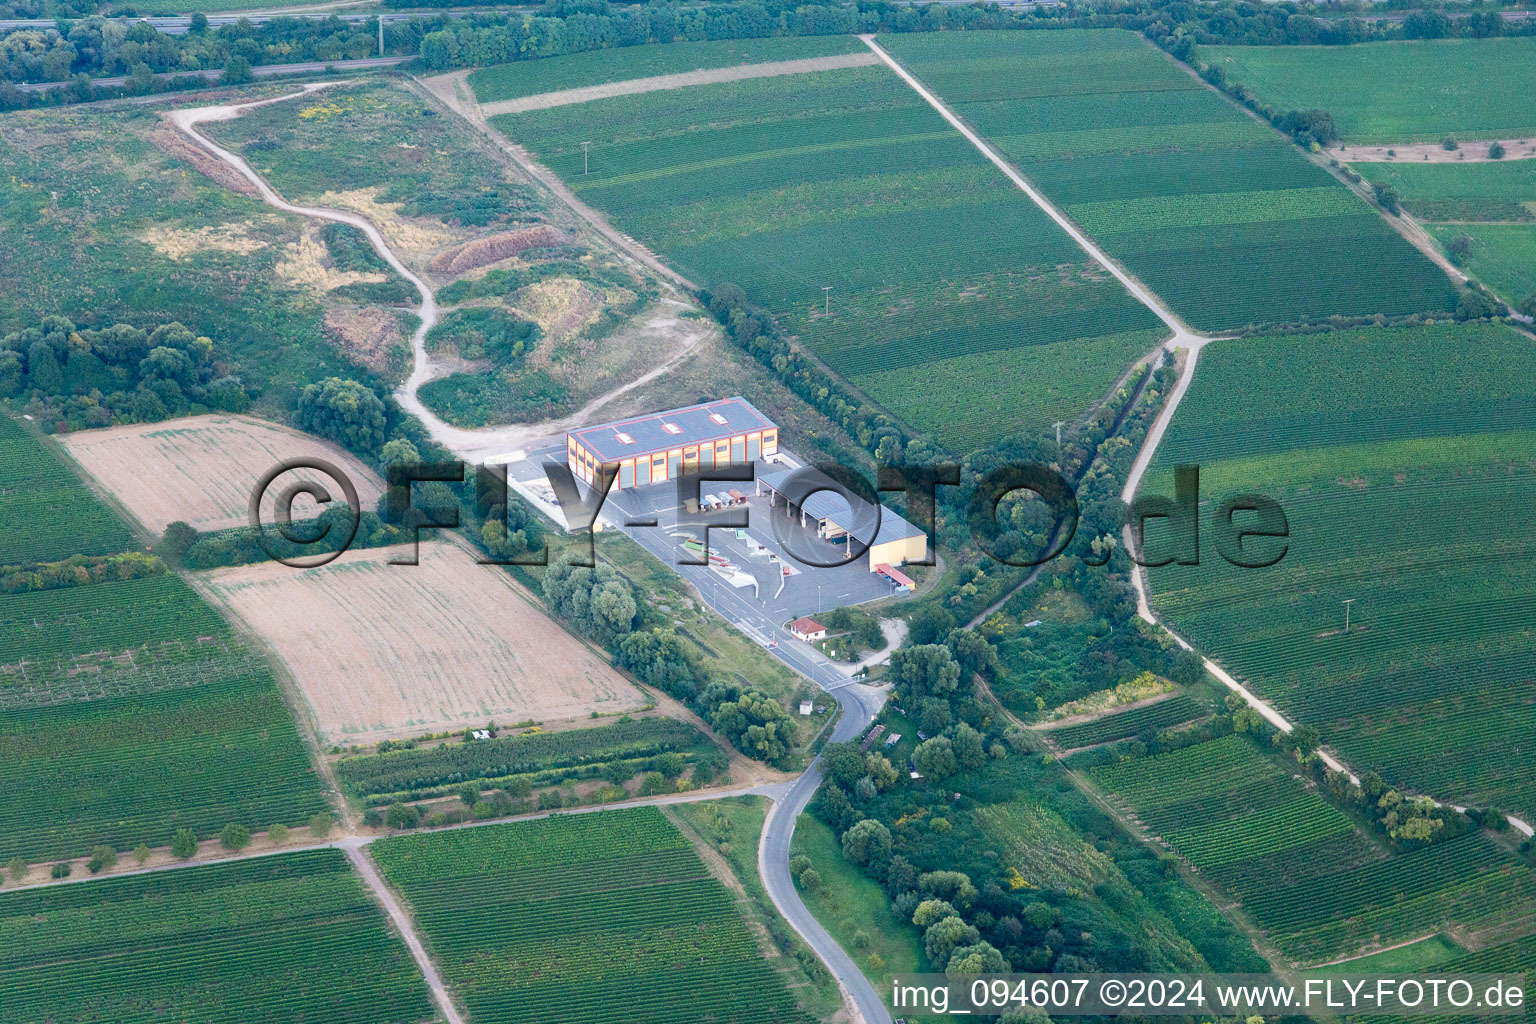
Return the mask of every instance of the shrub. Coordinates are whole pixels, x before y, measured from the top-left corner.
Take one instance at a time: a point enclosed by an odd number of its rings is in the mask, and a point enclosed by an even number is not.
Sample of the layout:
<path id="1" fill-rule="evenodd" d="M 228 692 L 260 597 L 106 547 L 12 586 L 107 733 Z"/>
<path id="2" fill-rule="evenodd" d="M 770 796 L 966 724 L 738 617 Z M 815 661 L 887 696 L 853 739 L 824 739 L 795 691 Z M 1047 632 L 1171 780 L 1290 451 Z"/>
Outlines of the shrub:
<path id="1" fill-rule="evenodd" d="M 418 807 L 397 802 L 388 806 L 385 816 L 385 822 L 391 829 L 407 829 L 416 827 L 419 823 L 421 815 Z"/>
<path id="2" fill-rule="evenodd" d="M 140 843 L 133 850 L 132 855 L 136 863 L 141 866 L 146 863 L 152 854 L 151 848 L 146 843 Z"/>
<path id="3" fill-rule="evenodd" d="M 270 842 L 275 845 L 280 845 L 286 842 L 290 836 L 290 830 L 286 825 L 279 823 L 268 826 L 267 835 Z"/>
<path id="4" fill-rule="evenodd" d="M 1506 154 L 1505 147 L 1499 142 L 1495 141 L 1490 146 L 1488 150 L 1488 155 L 1490 159 L 1497 160 L 1502 159 Z"/>
<path id="5" fill-rule="evenodd" d="M 99 845 L 93 848 L 91 855 L 86 864 L 89 871 L 93 874 L 98 873 L 117 864 L 118 858 L 117 852 L 111 847 L 106 845 Z"/>
<path id="6" fill-rule="evenodd" d="M 1454 137 L 1448 135 L 1442 140 L 1441 145 L 1444 150 L 1449 151 L 1455 151 L 1459 149 L 1459 144 Z"/>
<path id="7" fill-rule="evenodd" d="M 248 846 L 251 841 L 251 833 L 248 827 L 234 822 L 228 824 L 221 830 L 219 839 L 221 846 L 228 850 L 238 851 Z"/>
<path id="8" fill-rule="evenodd" d="M 334 824 L 330 813 L 321 811 L 315 814 L 309 821 L 308 826 L 313 839 L 324 839 L 328 837 Z"/>
<path id="9" fill-rule="evenodd" d="M 26 878 L 29 872 L 29 866 L 24 858 L 18 856 L 11 859 L 7 866 L 7 870 L 12 881 L 19 882 Z"/>
<path id="10" fill-rule="evenodd" d="M 198 841 L 195 833 L 189 829 L 182 828 L 176 832 L 171 843 L 172 854 L 179 859 L 188 860 L 197 853 Z"/>
<path id="11" fill-rule="evenodd" d="M 52 865 L 51 872 L 52 879 L 61 879 L 69 876 L 72 872 L 72 865 L 67 862 L 60 862 Z"/>

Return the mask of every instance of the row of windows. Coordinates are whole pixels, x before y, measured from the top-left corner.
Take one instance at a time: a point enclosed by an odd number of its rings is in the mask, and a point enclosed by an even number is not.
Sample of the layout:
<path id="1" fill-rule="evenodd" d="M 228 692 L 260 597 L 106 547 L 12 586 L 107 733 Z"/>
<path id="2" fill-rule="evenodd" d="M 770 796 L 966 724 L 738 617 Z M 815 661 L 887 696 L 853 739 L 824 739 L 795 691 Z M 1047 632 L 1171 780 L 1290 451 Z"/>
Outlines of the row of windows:
<path id="1" fill-rule="evenodd" d="M 664 482 L 682 475 L 690 475 L 719 466 L 750 463 L 778 453 L 777 429 L 770 429 L 720 440 L 622 460 L 618 465 L 617 489 Z M 598 478 L 602 461 L 568 434 L 568 463 L 573 472 L 588 483 L 594 483 Z"/>

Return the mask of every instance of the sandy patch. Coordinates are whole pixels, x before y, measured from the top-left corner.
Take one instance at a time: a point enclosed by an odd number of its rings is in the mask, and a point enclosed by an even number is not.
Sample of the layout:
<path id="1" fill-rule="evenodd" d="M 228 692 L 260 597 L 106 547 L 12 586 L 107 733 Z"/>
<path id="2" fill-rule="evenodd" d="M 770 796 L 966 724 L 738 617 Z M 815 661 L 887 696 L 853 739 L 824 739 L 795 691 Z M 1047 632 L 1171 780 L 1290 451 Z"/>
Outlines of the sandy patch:
<path id="1" fill-rule="evenodd" d="M 311 222 L 304 227 L 296 244 L 287 248 L 283 256 L 274 267 L 274 273 L 277 278 L 292 287 L 308 290 L 319 296 L 336 288 L 358 283 L 381 283 L 388 280 L 388 275 L 378 272 L 340 271 L 329 265 L 330 254 L 315 225 Z"/>
<path id="2" fill-rule="evenodd" d="M 217 530 L 248 525 L 248 501 L 260 477 L 281 460 L 302 456 L 321 457 L 347 473 L 356 488 L 364 511 L 374 509 L 384 488 L 374 472 L 340 447 L 283 426 L 243 416 L 204 415 L 161 423 L 133 425 L 58 435 L 72 457 L 150 531 L 158 535 L 171 521 L 184 521 L 200 530 Z M 336 502 L 346 501 L 339 487 L 312 470 L 283 475 L 269 489 L 263 519 L 270 522 L 275 496 L 290 482 L 302 479 L 324 483 Z M 318 509 L 305 497 L 294 501 L 294 518 L 308 518 Z"/>
<path id="3" fill-rule="evenodd" d="M 434 227 L 420 220 L 401 216 L 398 212 L 401 204 L 382 203 L 377 200 L 378 188 L 371 188 L 344 192 L 326 191 L 313 205 L 353 210 L 371 220 L 387 238 L 393 248 L 406 250 L 415 256 L 440 250 L 454 241 L 456 237 L 445 228 Z"/>
<path id="4" fill-rule="evenodd" d="M 532 598 L 499 567 L 477 565 L 468 552 L 450 541 L 429 540 L 421 543 L 419 566 L 389 565 L 390 558 L 409 557 L 410 546 L 349 552 L 319 569 L 295 570 L 273 563 L 212 571 L 202 578 L 217 597 L 262 636 L 284 661 L 312 709 L 324 742 L 347 743 L 524 719 L 566 719 L 643 707 L 644 697 L 589 648 L 554 624 Z"/>
<path id="5" fill-rule="evenodd" d="M 549 338 L 579 329 L 575 321 L 580 320 L 579 326 L 585 326 L 595 314 L 601 300 L 583 301 L 584 296 L 591 296 L 580 282 L 572 278 L 551 278 L 533 284 L 519 290 L 514 297 L 515 308 L 520 314 L 536 323 Z"/>
<path id="6" fill-rule="evenodd" d="M 329 336 L 341 346 L 375 370 L 387 370 L 396 350 L 405 341 L 398 318 L 392 310 L 376 307 L 337 307 L 327 311 L 324 317 L 324 325 Z"/>
<path id="7" fill-rule="evenodd" d="M 202 252 L 221 252 L 247 255 L 266 247 L 265 241 L 251 237 L 250 230 L 254 225 L 250 220 L 217 226 L 205 226 L 194 230 L 159 226 L 151 226 L 136 236 L 162 255 L 179 262 Z"/>
<path id="8" fill-rule="evenodd" d="M 1460 142 L 1457 150 L 1446 150 L 1440 143 L 1434 143 L 1370 146 L 1341 146 L 1328 150 L 1328 155 L 1342 162 L 1405 162 L 1422 163 L 1483 162 L 1492 160 L 1487 151 L 1496 140 L 1504 146 L 1505 154 L 1501 160 L 1515 160 L 1536 158 L 1536 138 L 1470 141 Z"/>

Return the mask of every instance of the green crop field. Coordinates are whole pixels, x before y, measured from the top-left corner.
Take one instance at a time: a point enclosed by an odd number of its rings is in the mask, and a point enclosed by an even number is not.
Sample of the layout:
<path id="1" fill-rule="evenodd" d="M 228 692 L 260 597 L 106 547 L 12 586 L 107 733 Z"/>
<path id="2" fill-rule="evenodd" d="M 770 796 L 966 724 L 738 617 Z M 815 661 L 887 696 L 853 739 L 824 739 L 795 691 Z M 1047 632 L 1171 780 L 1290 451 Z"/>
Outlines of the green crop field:
<path id="1" fill-rule="evenodd" d="M 1462 267 L 1514 306 L 1536 292 L 1536 160 L 1522 159 L 1466 163 L 1364 162 L 1353 165 L 1367 180 L 1392 186 L 1398 191 L 1403 207 L 1423 221 L 1444 249 L 1463 234 L 1471 241 L 1471 253 L 1461 259 Z"/>
<path id="2" fill-rule="evenodd" d="M 1404 161 L 1396 162 L 1363 162 L 1351 165 L 1371 182 L 1392 185 L 1398 192 L 1403 206 L 1423 220 L 1442 222 L 1536 222 L 1536 160 L 1516 160 L 1436 163 Z"/>
<path id="3" fill-rule="evenodd" d="M 1210 713 L 1206 707 L 1185 694 L 1178 694 L 1167 699 L 1151 704 L 1107 714 L 1093 721 L 1049 729 L 1045 734 L 1064 749 L 1074 749 L 1137 736 L 1143 733 L 1159 731 L 1191 720 Z"/>
<path id="4" fill-rule="evenodd" d="M 74 554 L 95 555 L 114 554 L 129 549 L 135 542 L 124 525 L 44 443 L 8 415 L 0 415 L 0 520 L 7 524 L 4 536 L 0 538 L 0 566 L 32 561 L 57 561 Z"/>
<path id="5" fill-rule="evenodd" d="M 1347 763 L 1376 770 L 1389 782 L 1444 799 L 1536 812 L 1536 772 L 1527 747 L 1536 716 L 1529 694 L 1536 657 L 1525 611 L 1536 596 L 1536 534 L 1521 510 L 1536 502 L 1536 405 L 1526 383 L 1536 371 L 1536 350 L 1525 335 L 1498 325 L 1442 326 L 1215 343 L 1202 354 L 1192 386 L 1170 426 L 1144 490 L 1170 495 L 1172 465 L 1198 463 L 1206 504 L 1240 493 L 1262 493 L 1279 501 L 1289 521 L 1289 553 L 1270 569 L 1238 569 L 1216 555 L 1209 530 L 1203 530 L 1201 564 L 1151 570 L 1154 605 L 1184 634 L 1296 720 L 1313 725 Z M 1342 630 L 1345 599 L 1353 600 L 1350 632 Z M 1161 534 L 1148 532 L 1154 557 Z"/>
<path id="6" fill-rule="evenodd" d="M 1394 233 L 1375 211 L 1283 138 L 1186 73 L 1140 37 L 1124 30 L 937 33 L 882 37 L 882 45 L 992 142 L 1053 202 L 1197 329 L 1216 331 L 1345 315 L 1402 314 L 1451 308 L 1452 284 L 1431 262 Z"/>
<path id="7" fill-rule="evenodd" d="M 690 71 L 811 58 L 868 51 L 855 36 L 810 36 L 688 42 L 615 48 L 494 66 L 471 71 L 468 81 L 478 101 L 483 104 L 535 94 Z"/>
<path id="8" fill-rule="evenodd" d="M 741 919 L 734 896 L 710 874 L 686 838 L 653 807 L 549 818 L 533 822 L 380 840 L 370 850 L 389 882 L 407 899 L 442 971 L 477 1024 L 558 1020 L 565 1024 L 597 1024 L 618 1019 L 651 1022 L 727 1020 L 740 1024 L 809 1022 Z"/>
<path id="9" fill-rule="evenodd" d="M 1496 925 L 1536 893 L 1528 868 L 1478 832 L 1402 854 L 1390 854 L 1309 786 L 1265 757 L 1244 737 L 1230 736 L 1148 758 L 1133 758 L 1093 769 L 1095 779 L 1130 805 L 1149 830 L 1161 836 L 1209 878 L 1239 898 L 1246 913 L 1283 952 L 1301 962 L 1316 962 L 1350 954 L 1369 944 L 1387 944 L 1426 933 L 1449 919 L 1467 927 Z"/>
<path id="10" fill-rule="evenodd" d="M 1449 133 L 1464 138 L 1519 137 L 1536 133 L 1536 114 L 1528 100 L 1536 84 L 1536 38 L 1520 38 L 1380 42 L 1343 46 L 1201 46 L 1198 58 L 1223 69 L 1229 78 L 1251 88 L 1264 103 L 1278 110 L 1323 109 L 1330 113 L 1349 144 L 1437 141 Z"/>
<path id="11" fill-rule="evenodd" d="M 381 754 L 343 758 L 334 766 L 338 781 L 350 792 L 378 805 L 436 794 L 465 781 L 480 780 L 487 787 L 502 787 L 521 778 L 533 785 L 553 785 L 572 779 L 597 777 L 605 766 L 618 762 L 633 768 L 631 774 L 649 770 L 651 759 L 662 753 L 678 752 L 690 755 L 714 748 L 692 725 L 667 718 L 639 718 L 599 727 L 507 736 L 460 745 L 392 751 Z"/>
<path id="12" fill-rule="evenodd" d="M 268 667 L 179 576 L 163 574 L 41 591 L 0 594 L 0 861 L 19 855 L 30 860 L 83 854 L 99 843 L 126 850 L 139 843 L 166 845 L 177 828 L 188 827 L 207 837 L 232 820 L 257 829 L 275 822 L 298 824 L 326 806 L 292 716 Z M 93 498 L 66 464 L 9 420 L 0 421 L 0 480 L 33 481 L 59 501 L 48 513 L 59 527 L 30 531 L 23 519 L 15 553 L 21 561 L 67 556 L 64 527 L 76 527 L 83 550 L 112 550 L 132 544 L 124 525 Z"/>
<path id="13" fill-rule="evenodd" d="M 737 283 L 816 355 L 894 413 L 958 452 L 1079 414 L 1107 391 L 1129 362 L 1151 350 L 1163 333 L 1155 319 L 898 78 L 883 68 L 857 68 L 627 96 L 494 118 L 497 126 L 561 175 L 579 194 L 702 286 Z M 581 142 L 597 139 L 585 175 Z"/>
<path id="14" fill-rule="evenodd" d="M 126 850 L 141 842 L 164 846 L 182 826 L 208 837 L 233 820 L 257 830 L 275 822 L 298 825 L 325 806 L 305 748 L 271 671 L 179 576 L 160 576 L 35 593 L 0 595 L 0 707 L 0 860 L 19 855 L 31 860 L 83 854 L 99 843 Z"/>
<path id="15" fill-rule="evenodd" d="M 325 849 L 180 870 L 0 894 L 0 1022 L 7 1024 L 147 1024 L 194 1020 L 202 1024 L 290 1024 L 297 1021 L 324 1021 L 328 1024 L 413 1024 L 436 1019 L 425 985 L 402 941 L 387 928 L 382 912 L 366 894 L 341 851 Z"/>

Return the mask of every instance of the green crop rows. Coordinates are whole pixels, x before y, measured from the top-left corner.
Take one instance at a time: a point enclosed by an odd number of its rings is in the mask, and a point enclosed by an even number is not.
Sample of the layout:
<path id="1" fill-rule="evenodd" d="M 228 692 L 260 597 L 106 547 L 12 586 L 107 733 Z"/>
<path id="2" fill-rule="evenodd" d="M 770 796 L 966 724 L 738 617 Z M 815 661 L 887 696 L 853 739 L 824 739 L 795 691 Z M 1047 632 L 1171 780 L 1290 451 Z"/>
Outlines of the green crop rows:
<path id="1" fill-rule="evenodd" d="M 856 68 L 627 96 L 495 118 L 498 128 L 533 151 L 580 194 L 702 286 L 737 283 L 815 354 L 893 412 L 958 452 L 1060 419 L 1073 419 L 1107 391 L 1130 361 L 1152 349 L 1162 335 L 1157 321 L 909 88 L 885 68 Z M 592 140 L 588 174 L 583 174 L 582 142 Z"/>
<path id="2" fill-rule="evenodd" d="M 1453 290 L 1443 274 L 1385 224 L 1377 213 L 1278 135 L 1181 70 L 1136 34 L 1108 31 L 907 34 L 882 39 L 882 44 L 1011 159 L 1060 208 L 1198 329 L 1224 330 L 1345 315 L 1396 315 L 1450 308 Z"/>
<path id="3" fill-rule="evenodd" d="M 447 980 L 458 990 L 471 1017 L 480 1024 L 560 1020 L 564 1024 L 595 1024 L 730 1021 L 736 1024 L 788 1024 L 808 1021 L 744 924 L 731 894 L 711 876 L 687 841 L 654 807 L 550 818 L 534 822 L 380 840 L 371 849 L 387 880 L 407 898 Z"/>
<path id="4" fill-rule="evenodd" d="M 1365 944 L 1391 942 L 1423 934 L 1449 920 L 1468 926 L 1494 924 L 1536 894 L 1528 869 L 1478 832 L 1404 854 L 1389 854 L 1355 828 L 1348 818 L 1305 784 L 1260 754 L 1247 738 L 1231 736 L 1149 758 L 1133 758 L 1092 770 L 1096 780 L 1130 804 L 1144 824 L 1242 902 L 1246 914 L 1267 931 L 1278 948 L 1300 961 L 1314 962 L 1353 952 Z"/>
<path id="5" fill-rule="evenodd" d="M 257 829 L 276 822 L 298 825 L 325 806 L 303 743 L 271 671 L 179 576 L 169 574 L 0 597 L 0 861 L 19 855 L 31 860 L 84 854 L 99 843 L 126 850 L 139 843 L 166 845 L 177 828 L 187 827 L 207 837 L 232 820 Z M 99 545 L 114 532 L 126 541 L 128 532 L 76 480 L 68 467 L 22 434 L 24 442 L 1 449 L 0 478 L 52 480 L 66 498 L 51 514 L 65 525 L 79 512 L 87 542 Z M 52 558 L 67 553 L 44 547 Z"/>
<path id="6" fill-rule="evenodd" d="M 333 1024 L 407 1024 L 434 1019 L 426 988 L 402 942 L 393 934 L 338 850 L 312 851 L 0 895 L 0 1022 L 7 1024 L 160 1024 L 165 1021 L 197 1021 L 201 1024 L 291 1024 L 296 1021 L 323 1021 Z"/>
<path id="7" fill-rule="evenodd" d="M 124 526 L 41 441 L 8 416 L 0 415 L 0 521 L 5 522 L 5 534 L 0 539 L 0 565 L 59 560 L 74 554 L 98 555 L 119 553 L 133 546 L 133 539 Z"/>
<path id="8" fill-rule="evenodd" d="M 1536 159 L 1507 160 L 1502 161 L 1430 163 L 1406 162 L 1359 163 L 1353 166 L 1370 181 L 1392 186 L 1399 194 L 1403 206 L 1420 219 L 1429 222 L 1429 230 L 1448 252 L 1458 235 L 1471 239 L 1471 252 L 1461 258 L 1462 267 L 1514 306 L 1536 293 L 1536 191 Z"/>
<path id="9" fill-rule="evenodd" d="M 1348 763 L 1378 770 L 1389 782 L 1450 800 L 1536 812 L 1536 769 L 1527 746 L 1536 718 L 1528 693 L 1536 668 L 1528 611 L 1536 597 L 1536 535 L 1527 516 L 1511 512 L 1536 504 L 1536 405 L 1527 383 L 1536 372 L 1536 352 L 1526 337 L 1502 325 L 1421 328 L 1217 343 L 1207 351 L 1148 477 L 1148 493 L 1171 493 L 1171 466 L 1199 463 L 1203 498 L 1209 503 L 1245 491 L 1277 499 L 1289 520 L 1289 553 L 1273 569 L 1239 570 L 1218 557 L 1206 537 L 1200 565 L 1151 570 L 1155 606 L 1198 646 L 1213 652 L 1290 717 L 1314 726 Z M 1350 632 L 1342 630 L 1345 599 L 1353 600 Z"/>
<path id="10" fill-rule="evenodd" d="M 1348 46 L 1201 46 L 1199 58 L 1223 69 L 1229 78 L 1249 87 L 1267 104 L 1278 109 L 1327 109 L 1349 143 L 1385 143 L 1440 140 L 1446 133 L 1468 138 L 1519 137 L 1536 133 L 1536 117 L 1529 100 L 1536 83 L 1536 39 L 1530 37 L 1371 43 Z"/>
<path id="11" fill-rule="evenodd" d="M 643 770 L 650 757 L 670 751 L 689 753 L 707 742 L 690 724 L 663 718 L 641 718 L 595 728 L 517 735 L 453 746 L 392 751 L 383 754 L 344 758 L 335 765 L 336 777 L 349 791 L 374 803 L 413 798 L 423 791 L 479 779 L 487 786 L 503 786 L 517 778 L 528 778 L 534 785 L 561 781 L 585 767 L 596 768 L 615 761 L 636 762 L 636 771 Z"/>
<path id="12" fill-rule="evenodd" d="M 861 42 L 850 36 L 814 36 L 687 42 L 605 49 L 534 61 L 524 61 L 476 70 L 469 75 L 469 83 L 478 101 L 483 104 L 535 94 L 697 70 L 829 56 L 866 50 Z"/>
<path id="13" fill-rule="evenodd" d="M 1179 694 L 1156 703 L 1105 715 L 1093 721 L 1050 729 L 1046 734 L 1064 749 L 1074 749 L 1136 736 L 1146 732 L 1153 732 L 1186 722 L 1207 713 L 1207 708 L 1185 694 Z"/>

